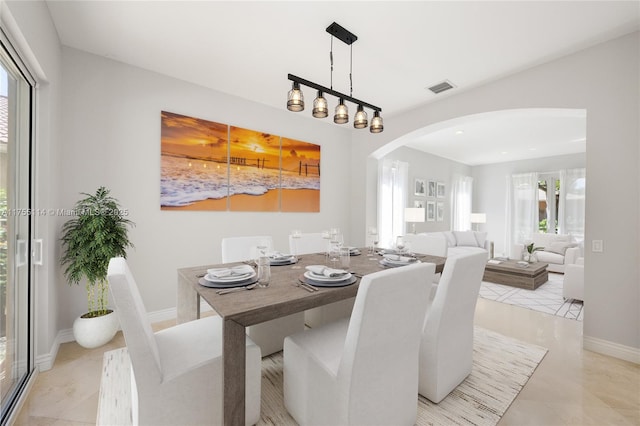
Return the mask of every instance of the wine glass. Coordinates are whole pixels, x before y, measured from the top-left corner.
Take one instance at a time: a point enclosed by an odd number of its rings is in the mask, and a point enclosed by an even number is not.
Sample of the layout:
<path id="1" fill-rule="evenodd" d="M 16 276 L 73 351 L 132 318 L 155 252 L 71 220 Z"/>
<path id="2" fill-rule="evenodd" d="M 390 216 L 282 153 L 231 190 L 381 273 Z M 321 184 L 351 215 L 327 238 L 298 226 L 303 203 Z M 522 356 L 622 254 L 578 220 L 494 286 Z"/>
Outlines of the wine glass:
<path id="1" fill-rule="evenodd" d="M 399 253 L 404 253 L 404 250 L 406 246 L 406 243 L 403 236 L 398 236 L 396 239 L 396 248 L 398 249 Z"/>
<path id="2" fill-rule="evenodd" d="M 377 228 L 373 227 L 369 227 L 368 230 L 368 251 L 367 255 L 372 257 L 375 253 L 375 246 L 377 243 L 378 233 Z M 375 245 L 374 243 L 375 240 Z"/>
<path id="3" fill-rule="evenodd" d="M 291 236 L 293 239 L 293 253 L 294 259 L 296 263 L 292 266 L 292 269 L 299 269 L 301 268 L 298 264 L 297 266 L 298 258 L 297 256 L 298 252 L 298 247 L 297 249 L 298 241 L 302 235 L 301 231 L 299 229 L 295 229 L 291 231 Z"/>

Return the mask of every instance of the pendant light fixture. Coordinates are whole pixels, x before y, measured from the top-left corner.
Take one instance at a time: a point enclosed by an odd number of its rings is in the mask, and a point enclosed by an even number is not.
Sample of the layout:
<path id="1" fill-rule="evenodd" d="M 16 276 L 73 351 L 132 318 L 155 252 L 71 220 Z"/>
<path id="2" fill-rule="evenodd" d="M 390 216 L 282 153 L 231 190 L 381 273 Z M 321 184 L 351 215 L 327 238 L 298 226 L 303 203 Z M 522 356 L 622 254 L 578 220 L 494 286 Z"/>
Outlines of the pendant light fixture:
<path id="1" fill-rule="evenodd" d="M 348 108 L 344 101 L 348 101 L 358 106 L 354 119 L 354 128 L 360 129 L 368 127 L 368 119 L 365 107 L 374 111 L 374 115 L 371 121 L 370 133 L 379 133 L 383 131 L 382 117 L 380 116 L 381 108 L 353 97 L 352 63 L 352 45 L 358 37 L 338 24 L 334 22 L 325 30 L 331 35 L 330 61 L 331 69 L 331 87 L 328 88 L 288 73 L 288 79 L 293 82 L 292 87 L 288 94 L 287 103 L 287 109 L 294 112 L 304 111 L 304 98 L 300 85 L 309 87 L 318 91 L 313 103 L 312 115 L 317 118 L 326 118 L 328 114 L 328 103 L 322 94 L 329 94 L 338 98 L 339 102 L 335 109 L 334 118 L 334 124 L 345 124 L 349 121 Z M 350 91 L 348 95 L 333 90 L 333 41 L 334 37 L 350 46 L 350 71 L 349 75 Z"/>

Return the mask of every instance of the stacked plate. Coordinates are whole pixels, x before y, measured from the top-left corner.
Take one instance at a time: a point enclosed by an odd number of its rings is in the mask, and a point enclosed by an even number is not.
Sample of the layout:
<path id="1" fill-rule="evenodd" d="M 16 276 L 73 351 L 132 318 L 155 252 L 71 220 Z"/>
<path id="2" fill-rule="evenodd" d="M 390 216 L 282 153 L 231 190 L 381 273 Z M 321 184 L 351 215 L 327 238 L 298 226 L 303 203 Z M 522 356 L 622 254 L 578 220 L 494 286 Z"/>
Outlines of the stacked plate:
<path id="1" fill-rule="evenodd" d="M 350 255 L 351 256 L 357 256 L 361 254 L 360 250 L 358 248 L 354 247 L 348 247 Z"/>
<path id="2" fill-rule="evenodd" d="M 385 267 L 397 267 L 404 266 L 415 263 L 420 263 L 420 261 L 413 257 L 397 255 L 395 254 L 385 254 L 381 260 L 380 259 L 380 264 Z"/>
<path id="3" fill-rule="evenodd" d="M 269 257 L 270 265 L 275 266 L 286 265 L 293 264 L 297 262 L 297 258 L 290 254 L 273 253 L 268 256 Z"/>
<path id="4" fill-rule="evenodd" d="M 355 283 L 357 279 L 354 275 L 345 270 L 328 268 L 322 265 L 312 265 L 307 267 L 307 271 L 303 275 L 303 280 L 309 284 L 320 287 L 337 287 L 346 286 Z"/>
<path id="5" fill-rule="evenodd" d="M 245 286 L 253 283 L 257 281 L 257 275 L 254 269 L 248 265 L 235 266 L 237 267 L 208 269 L 206 275 L 198 281 L 200 284 L 207 287 L 218 288 L 227 288 Z"/>

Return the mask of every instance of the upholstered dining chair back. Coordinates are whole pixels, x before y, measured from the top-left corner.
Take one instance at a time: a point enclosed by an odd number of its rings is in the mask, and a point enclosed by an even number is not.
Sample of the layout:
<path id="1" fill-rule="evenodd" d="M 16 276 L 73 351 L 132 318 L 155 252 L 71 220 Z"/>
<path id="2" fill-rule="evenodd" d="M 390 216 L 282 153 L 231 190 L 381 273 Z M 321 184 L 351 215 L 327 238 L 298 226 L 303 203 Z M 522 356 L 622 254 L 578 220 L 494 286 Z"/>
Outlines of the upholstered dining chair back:
<path id="1" fill-rule="evenodd" d="M 486 252 L 469 254 L 447 259 L 442 275 L 432 302 L 426 314 L 420 349 L 420 394 L 434 402 L 438 403 L 466 378 L 471 371 L 473 359 L 473 322 L 478 295 L 486 262 Z"/>
<path id="2" fill-rule="evenodd" d="M 154 333 L 151 328 L 137 285 L 124 258 L 112 258 L 109 264 L 107 276 L 112 297 L 121 325 L 131 363 L 131 417 L 133 425 L 187 425 L 222 424 L 222 322 L 220 317 L 212 316 L 173 326 Z M 260 418 L 261 370 L 261 359 L 260 348 L 247 337 L 246 342 L 246 378 L 245 383 L 246 395 L 245 416 L 247 424 L 256 424 Z"/>
<path id="3" fill-rule="evenodd" d="M 322 233 L 303 233 L 297 238 L 295 238 L 291 235 L 289 235 L 289 251 L 298 255 L 314 253 L 324 253 L 327 251 L 328 239 L 324 238 Z"/>
<path id="4" fill-rule="evenodd" d="M 422 263 L 378 272 L 364 276 L 360 283 L 351 317 L 286 337 L 284 353 L 284 395 L 286 408 L 299 424 L 330 425 L 414 425 L 417 417 L 418 353 L 421 333 L 426 307 L 424 301 L 427 297 L 435 269 L 435 264 Z"/>
<path id="5" fill-rule="evenodd" d="M 262 243 L 266 243 L 267 251 L 268 252 L 273 250 L 273 240 L 271 236 L 245 236 L 241 237 L 231 237 L 223 238 L 221 245 L 222 262 L 226 263 L 253 260 L 257 257 L 256 247 Z"/>
<path id="6" fill-rule="evenodd" d="M 405 241 L 409 244 L 410 251 L 417 253 L 435 256 L 446 257 L 448 248 L 446 238 L 439 235 L 436 236 L 415 234 L 406 234 L 404 237 Z"/>
<path id="7" fill-rule="evenodd" d="M 289 335 L 304 329 L 304 312 L 299 312 L 294 314 L 258 324 L 253 326 L 247 327 L 246 332 L 257 345 L 261 347 L 262 356 L 267 356 L 282 350 L 283 346 L 284 338 Z M 256 255 L 256 247 L 261 244 L 266 243 L 268 252 L 273 250 L 273 240 L 271 236 L 244 236 L 242 237 L 231 237 L 223 238 L 221 242 L 222 258 L 223 263 L 245 261 L 255 259 Z M 278 266 L 284 268 L 289 266 Z M 263 291 L 270 291 L 268 288 Z"/>

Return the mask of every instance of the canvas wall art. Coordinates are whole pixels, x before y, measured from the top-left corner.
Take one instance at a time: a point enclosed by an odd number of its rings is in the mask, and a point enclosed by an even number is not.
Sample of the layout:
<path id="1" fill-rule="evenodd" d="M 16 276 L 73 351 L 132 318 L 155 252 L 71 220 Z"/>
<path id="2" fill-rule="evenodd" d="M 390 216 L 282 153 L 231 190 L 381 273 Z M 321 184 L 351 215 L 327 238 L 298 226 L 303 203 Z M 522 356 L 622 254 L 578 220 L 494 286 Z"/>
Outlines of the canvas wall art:
<path id="1" fill-rule="evenodd" d="M 161 210 L 259 211 L 320 212 L 320 146 L 316 144 L 163 111 L 161 115 Z"/>

